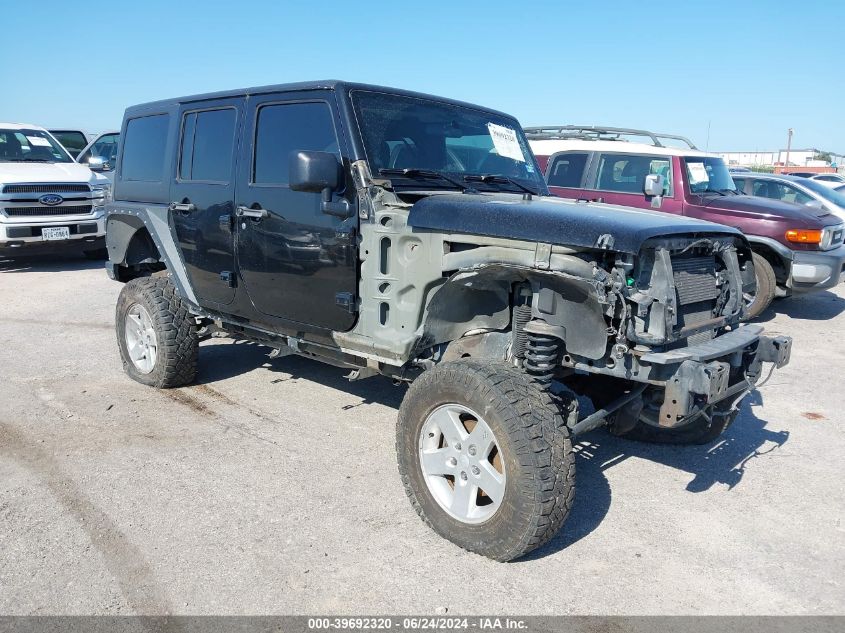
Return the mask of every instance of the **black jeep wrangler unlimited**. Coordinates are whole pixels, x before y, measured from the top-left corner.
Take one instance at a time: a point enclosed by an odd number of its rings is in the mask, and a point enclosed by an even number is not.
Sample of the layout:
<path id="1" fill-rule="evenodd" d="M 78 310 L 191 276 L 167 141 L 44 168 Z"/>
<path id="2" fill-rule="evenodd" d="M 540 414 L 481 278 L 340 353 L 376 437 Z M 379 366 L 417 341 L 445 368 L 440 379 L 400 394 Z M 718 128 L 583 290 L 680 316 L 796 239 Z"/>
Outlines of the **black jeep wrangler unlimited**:
<path id="1" fill-rule="evenodd" d="M 394 89 L 331 81 L 275 86 L 174 99 L 128 108 L 123 122 L 114 191 L 107 218 L 108 272 L 124 285 L 116 310 L 117 339 L 126 372 L 136 381 L 159 388 L 185 385 L 195 378 L 200 330 L 211 327 L 270 346 L 274 355 L 298 354 L 351 369 L 351 380 L 380 374 L 411 383 L 399 412 L 396 446 L 401 477 L 415 510 L 435 531 L 465 548 L 502 561 L 519 557 L 549 540 L 568 516 L 574 496 L 573 436 L 607 423 L 614 434 L 671 442 L 707 442 L 732 422 L 740 402 L 759 378 L 763 362 L 788 363 L 791 339 L 764 337 L 760 325 L 741 325 L 743 291 L 753 286 L 754 273 L 747 241 L 736 229 L 661 213 L 551 198 L 518 121 L 509 116 L 472 105 Z M 592 397 L 597 411 L 585 416 L 580 413 L 578 394 Z"/>

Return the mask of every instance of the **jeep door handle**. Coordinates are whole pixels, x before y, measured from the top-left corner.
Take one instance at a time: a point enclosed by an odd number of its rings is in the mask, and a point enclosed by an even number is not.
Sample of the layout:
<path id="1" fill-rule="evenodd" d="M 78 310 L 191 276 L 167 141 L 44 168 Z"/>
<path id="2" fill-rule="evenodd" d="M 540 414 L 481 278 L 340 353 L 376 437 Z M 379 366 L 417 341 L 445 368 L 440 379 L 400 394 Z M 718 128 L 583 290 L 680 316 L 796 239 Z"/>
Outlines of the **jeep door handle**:
<path id="1" fill-rule="evenodd" d="M 236 213 L 237 217 L 247 217 L 255 219 L 261 219 L 265 218 L 269 216 L 269 212 L 265 209 L 261 208 L 255 209 L 249 208 L 245 206 L 238 206 Z"/>
<path id="2" fill-rule="evenodd" d="M 182 213 L 188 213 L 196 211 L 196 206 L 192 203 L 183 203 L 171 202 L 168 208 L 172 211 Z"/>

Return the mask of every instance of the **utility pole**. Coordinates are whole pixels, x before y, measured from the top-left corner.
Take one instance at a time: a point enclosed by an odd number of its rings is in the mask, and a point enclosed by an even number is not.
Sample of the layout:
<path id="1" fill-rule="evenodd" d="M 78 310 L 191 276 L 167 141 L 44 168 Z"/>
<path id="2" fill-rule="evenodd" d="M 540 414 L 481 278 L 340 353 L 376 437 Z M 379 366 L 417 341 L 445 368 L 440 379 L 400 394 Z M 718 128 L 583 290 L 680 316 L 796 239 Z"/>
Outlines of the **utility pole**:
<path id="1" fill-rule="evenodd" d="M 789 166 L 789 161 L 791 146 L 791 142 L 794 130 L 790 127 L 788 130 L 788 140 L 786 154 L 786 158 L 784 168 L 781 173 L 785 173 Z"/>

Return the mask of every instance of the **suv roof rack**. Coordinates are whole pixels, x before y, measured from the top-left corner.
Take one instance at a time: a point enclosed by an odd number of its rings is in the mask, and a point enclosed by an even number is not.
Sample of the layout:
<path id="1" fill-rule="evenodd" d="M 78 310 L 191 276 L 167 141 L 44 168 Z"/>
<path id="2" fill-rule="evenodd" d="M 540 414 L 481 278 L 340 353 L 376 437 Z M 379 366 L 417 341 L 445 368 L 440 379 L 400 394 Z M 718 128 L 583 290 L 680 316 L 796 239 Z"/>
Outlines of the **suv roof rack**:
<path id="1" fill-rule="evenodd" d="M 623 137 L 638 136 L 650 138 L 652 143 L 656 147 L 666 147 L 659 139 L 669 139 L 681 141 L 693 150 L 698 150 L 691 140 L 683 136 L 650 132 L 650 131 L 628 128 L 597 126 L 565 125 L 567 126 L 544 126 L 524 128 L 527 138 L 535 140 L 570 139 L 589 140 L 628 141 Z"/>

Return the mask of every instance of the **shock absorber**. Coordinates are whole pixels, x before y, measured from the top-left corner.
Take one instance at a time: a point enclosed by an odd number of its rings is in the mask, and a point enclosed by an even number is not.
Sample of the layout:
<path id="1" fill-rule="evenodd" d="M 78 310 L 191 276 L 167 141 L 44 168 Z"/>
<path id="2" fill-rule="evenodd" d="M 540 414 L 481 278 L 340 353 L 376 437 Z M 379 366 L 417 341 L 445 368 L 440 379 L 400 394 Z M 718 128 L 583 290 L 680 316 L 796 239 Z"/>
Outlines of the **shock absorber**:
<path id="1" fill-rule="evenodd" d="M 525 356 L 527 340 L 527 333 L 523 330 L 527 324 L 531 319 L 532 313 L 531 306 L 526 304 L 514 306 L 512 319 L 513 323 L 512 330 L 512 357 L 522 360 Z"/>
<path id="2" fill-rule="evenodd" d="M 549 385 L 554 375 L 554 370 L 557 364 L 560 346 L 560 340 L 552 336 L 527 331 L 527 337 L 524 366 L 526 371 L 542 384 Z"/>

